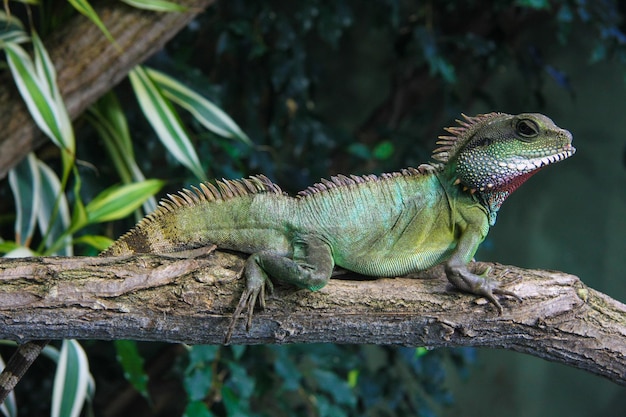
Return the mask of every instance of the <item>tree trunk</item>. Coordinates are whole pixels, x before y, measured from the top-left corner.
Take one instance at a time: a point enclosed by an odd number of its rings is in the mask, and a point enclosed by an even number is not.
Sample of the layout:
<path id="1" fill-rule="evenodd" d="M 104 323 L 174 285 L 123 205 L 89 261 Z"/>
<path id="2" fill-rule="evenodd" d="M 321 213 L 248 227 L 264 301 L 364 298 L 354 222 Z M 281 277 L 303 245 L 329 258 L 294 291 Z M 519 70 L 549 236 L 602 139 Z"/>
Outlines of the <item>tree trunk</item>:
<path id="1" fill-rule="evenodd" d="M 72 119 L 77 118 L 86 108 L 123 79 L 134 66 L 142 62 L 157 51 L 196 15 L 211 4 L 214 0 L 186 0 L 178 2 L 190 8 L 186 13 L 159 13 L 139 10 L 118 2 L 101 2 L 94 8 L 118 45 L 111 43 L 93 23 L 82 15 L 75 16 L 62 28 L 45 39 L 45 44 L 57 71 L 58 85 Z M 6 73 L 0 79 L 0 129 L 3 133 L 0 137 L 0 179 L 29 152 L 46 140 L 33 121 L 16 89 L 10 74 Z"/>
<path id="2" fill-rule="evenodd" d="M 311 343 L 315 342 L 393 344 L 434 347 L 447 346 L 477 346 L 512 349 L 584 369 L 626 386 L 626 306 L 584 285 L 577 277 L 560 272 L 522 269 L 494 264 L 492 273 L 510 283 L 506 287 L 522 297 L 523 301 L 503 300 L 505 310 L 501 316 L 483 299 L 456 291 L 447 282 L 440 267 L 412 277 L 375 279 L 346 274 L 344 279 L 334 279 L 317 293 L 280 286 L 268 301 L 266 310 L 257 312 L 250 333 L 245 332 L 243 322 L 238 324 L 232 342 L 243 344 L 272 343 Z M 202 257 L 182 259 L 152 255 L 122 258 L 53 258 L 1 259 L 0 268 L 0 337 L 22 341 L 32 339 L 125 339 L 210 344 L 221 344 L 243 284 L 237 277 L 245 259 L 240 255 L 218 251 Z"/>

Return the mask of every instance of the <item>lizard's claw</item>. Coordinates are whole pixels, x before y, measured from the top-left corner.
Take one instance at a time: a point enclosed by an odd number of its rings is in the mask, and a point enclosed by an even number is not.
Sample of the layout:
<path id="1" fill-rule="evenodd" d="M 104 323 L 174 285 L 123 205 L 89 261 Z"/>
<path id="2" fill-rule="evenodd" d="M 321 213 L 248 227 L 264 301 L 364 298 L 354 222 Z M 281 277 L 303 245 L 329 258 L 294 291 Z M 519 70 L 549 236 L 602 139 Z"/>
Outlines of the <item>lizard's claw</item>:
<path id="1" fill-rule="evenodd" d="M 246 310 L 245 316 L 246 318 L 246 331 L 250 331 L 255 306 L 258 300 L 259 306 L 264 310 L 266 305 L 265 299 L 266 285 L 270 294 L 273 293 L 273 283 L 267 278 L 262 276 L 262 279 L 248 279 L 246 287 L 240 298 L 237 306 L 233 314 L 224 340 L 224 344 L 229 344 L 232 335 L 238 320 L 244 310 Z"/>
<path id="2" fill-rule="evenodd" d="M 502 283 L 498 280 L 503 277 L 509 271 L 505 271 L 496 278 L 492 278 L 488 276 L 492 268 L 487 267 L 485 271 L 477 275 L 475 275 L 481 279 L 473 282 L 472 293 L 483 296 L 489 300 L 496 308 L 501 316 L 503 312 L 503 307 L 494 294 L 508 296 L 512 297 L 521 302 L 522 298 L 513 292 L 501 288 Z"/>
<path id="3" fill-rule="evenodd" d="M 480 274 L 473 273 L 464 265 L 453 265 L 448 267 L 446 273 L 449 279 L 457 288 L 470 293 L 484 297 L 495 306 L 499 314 L 503 314 L 503 308 L 501 304 L 498 300 L 495 295 L 502 295 L 512 297 L 519 301 L 523 299 L 513 292 L 501 288 L 501 283 L 498 279 L 492 278 L 488 276 L 491 270 L 489 267 Z M 497 278 L 500 278 L 506 274 L 506 272 Z"/>
<path id="4" fill-rule="evenodd" d="M 501 316 L 503 312 L 503 308 L 501 304 L 495 296 L 495 294 L 502 295 L 506 295 L 511 296 L 521 301 L 521 298 L 514 293 L 510 291 L 506 290 L 500 288 L 500 283 L 494 279 L 491 278 L 483 277 L 484 281 L 480 284 L 474 287 L 471 292 L 477 295 L 483 296 L 488 300 L 495 306 Z"/>

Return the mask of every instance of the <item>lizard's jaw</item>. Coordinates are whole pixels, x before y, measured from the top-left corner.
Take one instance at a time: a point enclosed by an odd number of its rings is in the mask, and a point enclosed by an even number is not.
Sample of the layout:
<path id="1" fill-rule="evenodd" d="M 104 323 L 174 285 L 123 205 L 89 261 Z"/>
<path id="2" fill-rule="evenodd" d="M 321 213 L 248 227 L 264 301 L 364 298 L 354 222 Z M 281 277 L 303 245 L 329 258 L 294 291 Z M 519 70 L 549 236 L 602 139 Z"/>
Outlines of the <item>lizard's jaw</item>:
<path id="1" fill-rule="evenodd" d="M 570 144 L 555 153 L 547 153 L 544 155 L 539 155 L 530 159 L 527 157 L 520 158 L 519 162 L 515 161 L 507 162 L 499 162 L 498 166 L 502 168 L 507 168 L 513 172 L 517 171 L 523 173 L 547 166 L 548 165 L 561 161 L 570 157 L 575 153 L 576 149 Z"/>
<path id="2" fill-rule="evenodd" d="M 481 192 L 504 192 L 510 194 L 529 178 L 541 169 L 547 166 L 568 158 L 575 154 L 576 149 L 569 143 L 559 149 L 552 151 L 539 151 L 534 154 L 528 155 L 515 155 L 508 157 L 506 161 L 484 160 L 474 164 L 475 167 L 481 167 L 477 169 L 468 177 L 458 179 L 456 183 L 462 185 L 464 190 L 468 190 L 472 193 Z"/>
<path id="3" fill-rule="evenodd" d="M 479 187 L 476 193 L 480 201 L 487 209 L 489 213 L 489 222 L 492 227 L 495 224 L 497 213 L 499 209 L 508 196 L 533 175 L 547 166 L 568 158 L 576 152 L 575 148 L 569 144 L 560 151 L 547 155 L 528 160 L 524 164 L 520 163 L 515 164 L 507 163 L 505 167 L 498 163 L 499 167 L 507 170 L 511 175 L 508 180 L 498 184 L 489 183 L 483 187 Z"/>
<path id="4" fill-rule="evenodd" d="M 471 178 L 476 181 L 470 185 L 459 179 L 454 183 L 460 185 L 463 189 L 475 195 L 488 211 L 490 225 L 494 225 L 496 220 L 497 212 L 509 195 L 532 176 L 547 166 L 571 157 L 577 151 L 570 143 L 565 145 L 560 149 L 547 154 L 538 154 L 531 157 L 514 157 L 505 162 L 501 161 L 493 163 L 491 167 L 492 171 L 489 175 L 484 175 Z"/>

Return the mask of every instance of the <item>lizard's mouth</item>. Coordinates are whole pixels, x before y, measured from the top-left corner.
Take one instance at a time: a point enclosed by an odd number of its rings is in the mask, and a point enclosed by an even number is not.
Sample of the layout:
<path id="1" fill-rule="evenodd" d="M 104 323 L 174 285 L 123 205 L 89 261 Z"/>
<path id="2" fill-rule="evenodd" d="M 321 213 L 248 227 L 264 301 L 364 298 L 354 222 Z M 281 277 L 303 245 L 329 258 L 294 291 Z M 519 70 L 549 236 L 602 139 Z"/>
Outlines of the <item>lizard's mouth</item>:
<path id="1" fill-rule="evenodd" d="M 518 161 L 508 162 L 499 162 L 498 166 L 502 168 L 506 168 L 513 171 L 516 170 L 522 173 L 532 171 L 563 160 L 568 158 L 575 154 L 576 150 L 570 143 L 562 149 L 554 153 L 544 153 L 530 159 L 527 157 L 520 157 Z"/>
<path id="2" fill-rule="evenodd" d="M 492 170 L 487 174 L 483 176 L 474 176 L 469 182 L 459 181 L 456 183 L 463 183 L 463 187 L 473 193 L 478 191 L 483 192 L 504 192 L 508 195 L 521 185 L 525 181 L 540 170 L 545 167 L 568 158 L 575 154 L 576 150 L 571 144 L 566 144 L 561 149 L 553 151 L 539 151 L 534 155 L 528 155 L 512 157 L 507 161 L 492 162 Z"/>

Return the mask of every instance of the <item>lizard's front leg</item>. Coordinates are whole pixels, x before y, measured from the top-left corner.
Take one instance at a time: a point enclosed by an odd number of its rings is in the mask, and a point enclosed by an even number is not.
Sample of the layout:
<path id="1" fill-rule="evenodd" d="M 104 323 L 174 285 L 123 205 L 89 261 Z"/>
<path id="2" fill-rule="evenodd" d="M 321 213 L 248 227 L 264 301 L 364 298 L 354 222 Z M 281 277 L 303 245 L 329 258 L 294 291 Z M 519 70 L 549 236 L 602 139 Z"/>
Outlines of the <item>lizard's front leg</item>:
<path id="1" fill-rule="evenodd" d="M 459 239 L 457 246 L 451 257 L 445 262 L 444 267 L 447 278 L 454 286 L 463 291 L 477 295 L 483 296 L 493 303 L 501 315 L 503 309 L 500 303 L 497 299 L 494 294 L 507 295 L 511 296 L 521 301 L 521 298 L 514 293 L 501 288 L 501 283 L 495 279 L 488 277 L 489 269 L 479 275 L 470 271 L 467 265 L 469 261 L 473 256 L 484 237 L 477 228 L 468 227 Z"/>
<path id="2" fill-rule="evenodd" d="M 225 339 L 225 343 L 229 342 L 235 327 L 237 320 L 244 310 L 246 310 L 246 330 L 250 330 L 253 311 L 258 298 L 261 307 L 265 308 L 265 287 L 268 286 L 270 291 L 272 290 L 272 280 L 293 285 L 315 291 L 326 285 L 332 273 L 334 265 L 330 246 L 324 240 L 312 235 L 294 237 L 293 244 L 293 258 L 277 255 L 269 251 L 265 251 L 254 253 L 247 259 L 242 274 L 246 282 L 246 287 L 233 314 Z"/>

